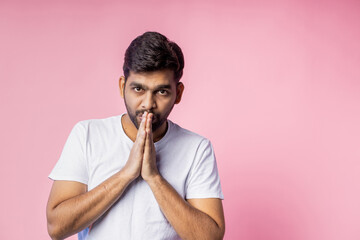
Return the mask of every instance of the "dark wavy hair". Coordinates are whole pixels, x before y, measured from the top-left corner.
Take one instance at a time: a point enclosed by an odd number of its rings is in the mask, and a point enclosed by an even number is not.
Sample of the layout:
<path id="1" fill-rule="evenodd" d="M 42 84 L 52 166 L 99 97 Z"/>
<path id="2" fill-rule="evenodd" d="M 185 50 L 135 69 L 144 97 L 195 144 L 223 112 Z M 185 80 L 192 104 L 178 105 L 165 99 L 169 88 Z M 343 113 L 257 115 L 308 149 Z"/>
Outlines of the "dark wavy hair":
<path id="1" fill-rule="evenodd" d="M 127 49 L 125 53 L 123 68 L 125 79 L 127 79 L 131 71 L 136 73 L 156 71 L 158 70 L 169 69 L 174 71 L 174 80 L 178 83 L 183 74 L 184 63 L 184 59 L 182 51 L 180 47 L 174 42 L 170 41 L 163 35 L 159 33 L 155 32 L 146 32 L 133 40 Z"/>

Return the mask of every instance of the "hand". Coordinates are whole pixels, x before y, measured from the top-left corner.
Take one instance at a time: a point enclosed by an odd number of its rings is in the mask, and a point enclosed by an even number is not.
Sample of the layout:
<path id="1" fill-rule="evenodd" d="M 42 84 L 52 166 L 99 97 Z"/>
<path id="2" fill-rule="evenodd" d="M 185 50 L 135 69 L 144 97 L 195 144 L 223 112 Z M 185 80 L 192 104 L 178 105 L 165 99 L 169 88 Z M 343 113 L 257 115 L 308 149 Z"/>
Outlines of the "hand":
<path id="1" fill-rule="evenodd" d="M 137 136 L 134 144 L 130 152 L 130 154 L 127 162 L 123 169 L 122 169 L 125 173 L 132 180 L 136 179 L 140 174 L 142 165 L 145 146 L 146 136 L 146 121 L 148 113 L 144 112 L 137 134 Z"/>
<path id="2" fill-rule="evenodd" d="M 141 175 L 145 181 L 148 181 L 159 174 L 156 162 L 156 152 L 153 140 L 152 125 L 152 120 L 153 114 L 149 113 L 146 120 L 146 128 L 145 126 L 146 134 L 144 150 L 142 166 L 141 171 Z"/>

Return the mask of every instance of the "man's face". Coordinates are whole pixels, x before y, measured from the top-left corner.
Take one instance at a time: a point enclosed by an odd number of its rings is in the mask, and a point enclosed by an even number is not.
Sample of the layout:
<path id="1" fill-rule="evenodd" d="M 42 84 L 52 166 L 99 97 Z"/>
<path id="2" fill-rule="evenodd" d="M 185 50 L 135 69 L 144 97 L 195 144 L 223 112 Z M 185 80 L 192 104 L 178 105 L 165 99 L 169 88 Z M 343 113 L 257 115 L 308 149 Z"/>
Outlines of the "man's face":
<path id="1" fill-rule="evenodd" d="M 120 90 L 124 99 L 128 115 L 137 129 L 139 126 L 141 121 L 141 117 L 145 111 L 153 114 L 153 124 L 152 128 L 154 132 L 165 123 L 175 103 L 180 102 L 183 86 L 181 83 L 177 84 L 174 80 L 174 74 L 172 70 L 166 69 L 152 72 L 138 73 L 130 72 L 129 76 L 125 84 L 125 78 L 120 79 Z"/>

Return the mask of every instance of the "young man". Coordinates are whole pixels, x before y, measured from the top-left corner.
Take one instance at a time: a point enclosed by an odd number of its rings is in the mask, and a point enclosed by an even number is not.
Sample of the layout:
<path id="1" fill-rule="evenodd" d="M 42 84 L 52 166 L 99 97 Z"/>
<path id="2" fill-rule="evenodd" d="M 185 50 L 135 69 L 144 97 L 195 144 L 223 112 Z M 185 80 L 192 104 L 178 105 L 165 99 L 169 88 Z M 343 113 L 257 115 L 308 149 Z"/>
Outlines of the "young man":
<path id="1" fill-rule="evenodd" d="M 120 93 L 126 105 L 127 114 L 104 119 L 81 121 L 75 125 L 66 143 L 60 158 L 49 177 L 54 180 L 47 207 L 48 232 L 52 239 L 62 239 L 81 231 L 78 238 L 95 239 L 223 239 L 225 226 L 221 199 L 223 199 L 215 158 L 211 144 L 207 139 L 180 127 L 167 119 L 174 105 L 180 102 L 184 86 L 179 80 L 182 76 L 184 64 L 182 51 L 176 43 L 170 41 L 164 36 L 155 32 L 147 32 L 132 41 L 126 52 L 123 69 L 125 74 L 119 80 Z"/>

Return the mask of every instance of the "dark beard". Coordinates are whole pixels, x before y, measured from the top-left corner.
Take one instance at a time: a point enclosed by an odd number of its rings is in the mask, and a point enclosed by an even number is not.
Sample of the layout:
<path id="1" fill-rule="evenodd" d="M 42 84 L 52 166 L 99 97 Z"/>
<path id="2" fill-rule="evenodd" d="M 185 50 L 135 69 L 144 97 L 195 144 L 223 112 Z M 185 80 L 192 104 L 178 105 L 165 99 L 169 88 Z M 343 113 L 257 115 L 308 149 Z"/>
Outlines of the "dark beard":
<path id="1" fill-rule="evenodd" d="M 147 111 L 148 113 L 152 113 L 153 114 L 152 123 L 152 132 L 154 132 L 168 119 L 164 118 L 162 120 L 160 114 L 156 114 L 151 111 Z M 127 109 L 128 114 L 131 120 L 137 129 L 139 129 L 140 123 L 137 121 L 138 117 L 142 116 L 143 114 L 146 110 L 139 110 L 135 112 L 135 114 L 130 113 L 129 109 Z"/>

